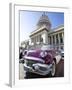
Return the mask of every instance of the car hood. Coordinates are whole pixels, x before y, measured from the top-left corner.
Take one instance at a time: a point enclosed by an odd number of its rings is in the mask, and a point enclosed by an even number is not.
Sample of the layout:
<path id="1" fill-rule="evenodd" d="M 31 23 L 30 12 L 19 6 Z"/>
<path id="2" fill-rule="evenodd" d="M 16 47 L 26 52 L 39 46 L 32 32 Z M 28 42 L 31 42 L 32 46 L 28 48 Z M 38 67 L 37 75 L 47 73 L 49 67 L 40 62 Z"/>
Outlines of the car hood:
<path id="1" fill-rule="evenodd" d="M 43 50 L 30 50 L 29 52 L 28 50 L 27 56 L 26 54 L 25 59 L 31 60 L 35 60 L 36 61 L 45 63 L 47 59 L 48 62 L 52 62 L 52 56 L 49 54 L 47 54 L 47 57 L 43 57 L 41 56 L 41 52 L 47 52 Z"/>
<path id="2" fill-rule="evenodd" d="M 28 52 L 27 56 L 32 57 L 40 58 L 40 56 L 41 50 L 32 50 L 28 51 Z"/>

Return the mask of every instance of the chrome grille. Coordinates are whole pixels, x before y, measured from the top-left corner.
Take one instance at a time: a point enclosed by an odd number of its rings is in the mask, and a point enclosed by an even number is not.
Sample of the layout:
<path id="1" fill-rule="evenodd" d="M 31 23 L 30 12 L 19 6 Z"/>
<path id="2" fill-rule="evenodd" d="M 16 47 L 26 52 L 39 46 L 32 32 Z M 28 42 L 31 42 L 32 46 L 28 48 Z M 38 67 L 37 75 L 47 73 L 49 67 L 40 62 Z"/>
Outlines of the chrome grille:
<path id="1" fill-rule="evenodd" d="M 26 62 L 27 66 L 33 67 L 32 66 L 32 65 L 38 63 L 38 61 L 31 60 L 27 60 L 27 64 Z"/>

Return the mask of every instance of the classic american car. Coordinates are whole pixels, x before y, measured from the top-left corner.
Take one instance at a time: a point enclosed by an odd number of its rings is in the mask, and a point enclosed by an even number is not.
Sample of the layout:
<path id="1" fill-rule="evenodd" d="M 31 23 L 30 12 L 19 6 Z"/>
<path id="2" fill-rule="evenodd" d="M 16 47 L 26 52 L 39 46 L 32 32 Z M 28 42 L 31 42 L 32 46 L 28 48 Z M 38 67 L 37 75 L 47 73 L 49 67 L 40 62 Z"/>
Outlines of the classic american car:
<path id="1" fill-rule="evenodd" d="M 27 53 L 24 57 L 25 60 L 24 65 L 24 70 L 27 72 L 35 73 L 41 75 L 46 75 L 51 74 L 49 75 L 54 76 L 56 71 L 56 64 L 58 64 L 61 58 L 61 56 L 57 51 L 52 49 L 49 45 L 44 45 L 42 48 L 37 50 L 38 49 L 34 50 L 29 50 Z"/>

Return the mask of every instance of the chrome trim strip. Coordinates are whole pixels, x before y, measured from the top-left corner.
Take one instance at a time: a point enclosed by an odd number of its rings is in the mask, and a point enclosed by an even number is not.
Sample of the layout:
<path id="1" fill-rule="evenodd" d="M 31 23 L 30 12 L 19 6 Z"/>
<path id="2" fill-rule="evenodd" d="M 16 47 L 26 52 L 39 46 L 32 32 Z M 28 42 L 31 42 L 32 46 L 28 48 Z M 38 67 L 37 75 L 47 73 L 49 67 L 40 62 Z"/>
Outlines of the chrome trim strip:
<path id="1" fill-rule="evenodd" d="M 44 59 L 33 57 L 26 56 L 23 58 L 27 59 L 32 60 L 40 61 L 44 63 L 46 62 L 43 60 Z"/>

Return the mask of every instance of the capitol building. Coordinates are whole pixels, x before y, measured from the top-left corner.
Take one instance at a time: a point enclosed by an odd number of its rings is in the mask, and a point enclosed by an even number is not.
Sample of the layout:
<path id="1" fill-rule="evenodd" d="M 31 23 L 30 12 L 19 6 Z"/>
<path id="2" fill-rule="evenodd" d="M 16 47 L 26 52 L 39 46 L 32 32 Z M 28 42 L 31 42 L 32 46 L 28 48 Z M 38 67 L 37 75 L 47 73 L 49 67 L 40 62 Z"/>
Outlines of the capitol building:
<path id="1" fill-rule="evenodd" d="M 64 47 L 64 25 L 60 25 L 53 29 L 51 29 L 52 24 L 51 23 L 51 22 L 48 17 L 45 13 L 43 13 L 38 21 L 37 26 L 36 24 L 36 29 L 30 33 L 30 37 L 29 35 L 30 38 L 28 47 L 32 47 L 31 46 L 35 48 L 39 48 L 42 46 L 40 45 L 47 44 L 45 45 L 50 45 L 53 47 L 51 48 L 58 49 L 62 49 L 63 51 Z"/>

